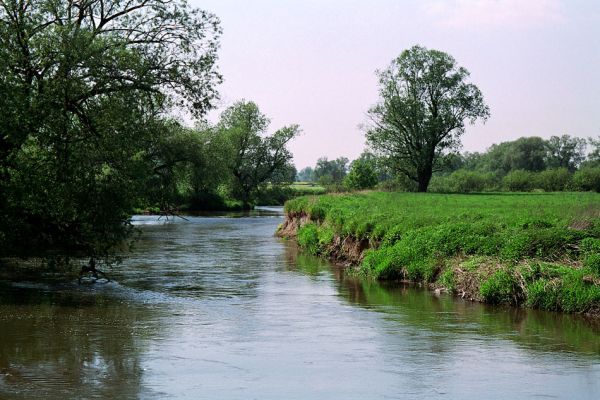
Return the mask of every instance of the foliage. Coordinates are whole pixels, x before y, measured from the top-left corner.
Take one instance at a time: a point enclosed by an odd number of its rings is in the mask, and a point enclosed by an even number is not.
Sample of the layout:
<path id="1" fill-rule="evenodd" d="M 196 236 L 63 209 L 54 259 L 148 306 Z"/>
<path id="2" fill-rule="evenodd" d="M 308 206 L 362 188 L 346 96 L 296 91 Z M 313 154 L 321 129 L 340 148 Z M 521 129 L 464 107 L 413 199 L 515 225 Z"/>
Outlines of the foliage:
<path id="1" fill-rule="evenodd" d="M 534 175 L 533 185 L 537 188 L 541 189 L 547 192 L 561 191 L 565 190 L 570 186 L 571 176 L 567 168 L 552 168 L 540 172 Z"/>
<path id="2" fill-rule="evenodd" d="M 313 177 L 321 186 L 328 186 L 336 184 L 341 184 L 347 173 L 347 165 L 349 160 L 345 157 L 341 157 L 334 160 L 328 160 L 327 157 L 320 157 L 317 162 L 313 172 Z"/>
<path id="3" fill-rule="evenodd" d="M 306 249 L 309 253 L 314 255 L 318 254 L 320 250 L 319 246 L 319 242 L 317 225 L 312 223 L 306 224 L 298 229 L 297 238 L 299 245 Z"/>
<path id="4" fill-rule="evenodd" d="M 374 160 L 359 158 L 351 163 L 349 174 L 344 179 L 344 186 L 350 189 L 356 189 L 360 190 L 373 188 L 378 182 L 376 167 L 374 164 Z"/>
<path id="5" fill-rule="evenodd" d="M 581 241 L 581 252 L 584 257 L 584 266 L 597 275 L 600 275 L 600 238 L 586 238 Z"/>
<path id="6" fill-rule="evenodd" d="M 479 118 L 486 119 L 489 115 L 489 109 L 484 103 L 482 94 L 476 86 L 466 82 L 469 74 L 465 68 L 458 67 L 454 58 L 443 52 L 415 46 L 401 53 L 386 70 L 379 72 L 380 102 L 368 111 L 371 123 L 367 130 L 367 141 L 372 148 L 390 158 L 396 171 L 403 174 L 418 183 L 418 191 L 426 191 L 434 169 L 446 150 L 458 148 L 460 137 L 464 132 L 465 121 L 473 123 Z"/>
<path id="7" fill-rule="evenodd" d="M 560 136 L 552 136 L 547 142 L 547 158 L 546 163 L 549 168 L 564 168 L 572 172 L 578 167 L 585 158 L 586 139 L 574 137 L 570 137 L 569 135 L 564 135 Z"/>
<path id="8" fill-rule="evenodd" d="M 185 1 L 167 2 L 159 0 L 105 1 L 20 1 L 0 0 L 0 247 L 3 253 L 30 255 L 92 256 L 108 258 L 131 232 L 128 220 L 133 208 L 140 202 L 149 179 L 153 179 L 156 150 L 173 131 L 173 125 L 163 117 L 174 107 L 185 107 L 198 117 L 209 109 L 216 96 L 215 86 L 221 79 L 215 68 L 216 54 L 220 32 L 218 20 L 214 15 L 190 8 Z"/>
<path id="9" fill-rule="evenodd" d="M 592 150 L 588 154 L 586 162 L 590 165 L 588 166 L 593 166 L 600 167 L 600 136 L 595 138 L 589 137 L 588 139 L 588 143 Z"/>
<path id="10" fill-rule="evenodd" d="M 513 276 L 508 272 L 504 270 L 498 270 L 480 285 L 480 293 L 485 301 L 491 304 L 498 304 L 503 303 L 514 304 L 518 304 L 518 300 L 515 295 L 518 291 L 517 284 Z"/>
<path id="11" fill-rule="evenodd" d="M 313 168 L 309 166 L 304 168 L 297 173 L 296 179 L 297 181 L 306 182 L 313 182 L 315 181 L 314 172 Z"/>
<path id="12" fill-rule="evenodd" d="M 298 243 L 311 254 L 316 255 L 324 252 L 327 250 L 327 246 L 333 242 L 335 233 L 333 229 L 326 225 L 317 225 L 313 223 L 308 223 L 299 228 L 298 233 Z"/>
<path id="13" fill-rule="evenodd" d="M 431 181 L 430 190 L 434 192 L 457 193 L 463 193 L 489 191 L 494 189 L 498 186 L 494 174 L 490 173 L 484 173 L 476 171 L 471 171 L 460 169 L 447 176 L 434 176 Z"/>
<path id="14" fill-rule="evenodd" d="M 524 170 L 513 170 L 504 177 L 502 181 L 504 188 L 509 191 L 516 192 L 525 192 L 529 191 L 533 188 L 534 176 L 531 172 Z"/>
<path id="15" fill-rule="evenodd" d="M 600 193 L 600 166 L 596 167 L 584 167 L 574 173 L 572 181 L 574 189 L 582 191 L 594 191 Z"/>
<path id="16" fill-rule="evenodd" d="M 252 102 L 240 101 L 230 107 L 223 112 L 217 128 L 222 136 L 222 144 L 226 150 L 226 158 L 233 177 L 232 182 L 232 193 L 234 197 L 240 199 L 245 206 L 249 207 L 257 195 L 259 189 L 269 183 L 274 184 L 293 182 L 296 172 L 291 162 L 292 156 L 286 146 L 288 142 L 298 135 L 300 131 L 298 125 L 293 125 L 281 128 L 269 136 L 265 136 L 270 122 L 268 118 L 260 112 L 257 105 Z"/>

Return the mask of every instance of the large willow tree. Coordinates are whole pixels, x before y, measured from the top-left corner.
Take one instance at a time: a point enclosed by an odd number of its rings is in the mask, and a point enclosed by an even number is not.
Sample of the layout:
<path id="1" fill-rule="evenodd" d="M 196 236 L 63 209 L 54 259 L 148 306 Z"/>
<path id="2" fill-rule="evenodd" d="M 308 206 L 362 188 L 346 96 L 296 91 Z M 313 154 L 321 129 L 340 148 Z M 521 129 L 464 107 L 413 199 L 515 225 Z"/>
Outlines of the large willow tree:
<path id="1" fill-rule="evenodd" d="M 367 130 L 367 141 L 374 150 L 388 157 L 394 169 L 417 183 L 419 192 L 427 191 L 432 174 L 445 152 L 457 148 L 460 144 L 460 136 L 464 133 L 466 121 L 473 123 L 479 118 L 486 119 L 490 114 L 479 89 L 473 84 L 466 81 L 470 74 L 465 68 L 459 67 L 453 57 L 443 52 L 416 46 L 402 52 L 386 70 L 379 72 L 380 101 L 369 110 L 370 123 Z"/>
<path id="2" fill-rule="evenodd" d="M 109 257 L 113 249 L 127 237 L 130 230 L 128 219 L 145 178 L 151 174 L 156 144 L 169 128 L 163 119 L 173 107 L 190 109 L 197 117 L 209 109 L 216 95 L 215 86 L 221 79 L 215 68 L 216 54 L 220 32 L 218 19 L 212 14 L 190 8 L 184 0 L 0 0 L 0 255 L 43 255 Z"/>

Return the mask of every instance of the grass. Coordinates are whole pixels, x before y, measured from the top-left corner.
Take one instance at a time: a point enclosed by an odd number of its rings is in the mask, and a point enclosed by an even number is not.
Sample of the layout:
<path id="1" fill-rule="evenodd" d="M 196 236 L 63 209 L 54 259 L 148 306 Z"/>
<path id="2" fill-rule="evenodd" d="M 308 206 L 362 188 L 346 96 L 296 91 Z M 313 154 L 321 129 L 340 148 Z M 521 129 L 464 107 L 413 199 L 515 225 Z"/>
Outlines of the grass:
<path id="1" fill-rule="evenodd" d="M 299 195 L 317 195 L 326 193 L 326 188 L 318 184 L 311 182 L 295 182 L 289 185 L 289 188 Z"/>
<path id="2" fill-rule="evenodd" d="M 404 279 L 431 284 L 467 294 L 472 298 L 490 303 L 524 304 L 532 307 L 573 312 L 598 312 L 600 308 L 600 193 L 517 193 L 457 195 L 367 192 L 356 194 L 299 197 L 286 203 L 285 209 L 287 213 L 308 215 L 311 221 L 298 229 L 299 244 L 313 254 L 328 254 L 336 236 L 368 240 L 371 245 L 358 268 L 361 273 L 380 279 Z"/>

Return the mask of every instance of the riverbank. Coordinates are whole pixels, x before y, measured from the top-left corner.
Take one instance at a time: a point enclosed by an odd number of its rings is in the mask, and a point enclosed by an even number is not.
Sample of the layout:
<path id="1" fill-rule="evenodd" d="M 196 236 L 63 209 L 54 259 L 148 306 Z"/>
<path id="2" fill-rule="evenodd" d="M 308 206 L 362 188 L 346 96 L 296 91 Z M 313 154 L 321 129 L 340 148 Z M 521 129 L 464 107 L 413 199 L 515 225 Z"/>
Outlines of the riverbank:
<path id="1" fill-rule="evenodd" d="M 353 269 L 356 273 L 382 280 L 399 280 L 420 283 L 436 290 L 445 290 L 470 300 L 496 304 L 505 304 L 600 316 L 600 195 L 592 193 L 520 193 L 457 195 L 370 192 L 357 194 L 302 197 L 287 202 L 285 207 L 286 219 L 277 232 L 279 236 L 296 239 L 301 247 L 310 253 L 322 256 Z"/>

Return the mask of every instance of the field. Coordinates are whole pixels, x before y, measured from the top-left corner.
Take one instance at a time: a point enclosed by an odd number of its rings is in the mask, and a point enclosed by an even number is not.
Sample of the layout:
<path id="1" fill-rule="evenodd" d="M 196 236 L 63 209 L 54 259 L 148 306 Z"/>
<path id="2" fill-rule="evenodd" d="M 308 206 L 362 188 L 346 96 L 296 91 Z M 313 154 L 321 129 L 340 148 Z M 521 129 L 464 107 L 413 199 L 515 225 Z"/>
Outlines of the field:
<path id="1" fill-rule="evenodd" d="M 298 194 L 324 194 L 326 191 L 326 189 L 318 184 L 310 182 L 295 182 L 288 187 Z"/>
<path id="2" fill-rule="evenodd" d="M 490 303 L 508 303 L 545 309 L 597 314 L 600 310 L 600 193 L 514 193 L 458 195 L 368 192 L 357 194 L 301 197 L 287 202 L 285 209 L 289 218 L 302 216 L 309 220 L 297 230 L 298 243 L 312 253 L 328 256 L 340 248 L 341 239 L 350 238 L 367 244 L 357 267 L 358 272 L 380 279 L 399 279 L 425 283 L 435 288 L 448 290 L 469 298 Z"/>

